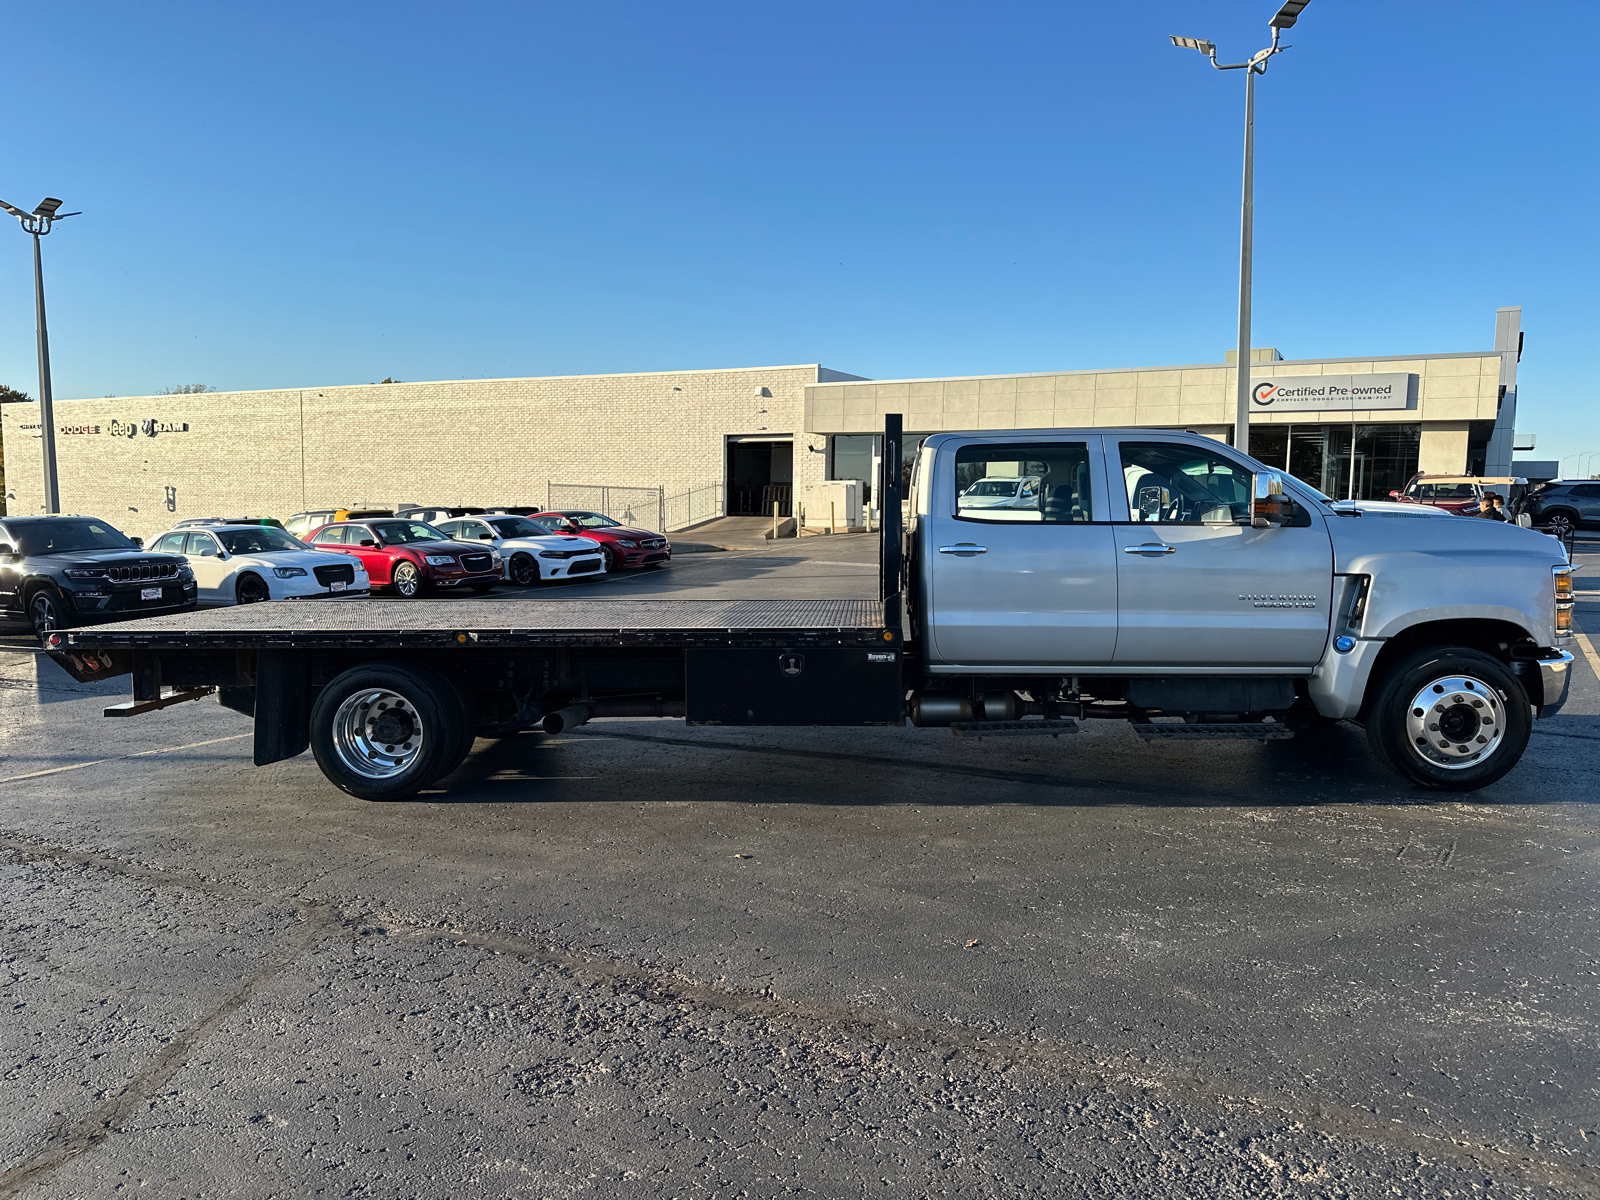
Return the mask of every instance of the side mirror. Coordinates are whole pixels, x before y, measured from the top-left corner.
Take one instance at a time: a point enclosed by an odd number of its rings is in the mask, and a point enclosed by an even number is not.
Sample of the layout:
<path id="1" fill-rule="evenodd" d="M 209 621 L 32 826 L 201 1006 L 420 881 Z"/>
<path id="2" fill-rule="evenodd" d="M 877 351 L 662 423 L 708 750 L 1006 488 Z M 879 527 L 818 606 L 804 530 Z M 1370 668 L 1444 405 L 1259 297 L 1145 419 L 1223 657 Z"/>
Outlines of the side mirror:
<path id="1" fill-rule="evenodd" d="M 371 539 L 365 539 L 360 541 L 359 545 L 362 547 L 376 548 L 378 545 L 378 541 Z"/>
<path id="2" fill-rule="evenodd" d="M 144 545 L 143 539 L 139 537 L 131 537 L 130 540 L 135 548 L 143 549 Z"/>
<path id="3" fill-rule="evenodd" d="M 1402 500 L 1403 496 L 1401 492 L 1397 490 L 1392 490 L 1388 493 L 1391 498 L 1398 500 Z"/>
<path id="4" fill-rule="evenodd" d="M 13 547 L 8 543 L 0 543 L 0 559 L 4 559 L 9 560 L 13 555 Z"/>
<path id="5" fill-rule="evenodd" d="M 1253 475 L 1252 528 L 1265 529 L 1284 524 L 1289 520 L 1289 506 L 1292 502 L 1285 493 L 1283 477 L 1279 472 L 1264 472 Z"/>
<path id="6" fill-rule="evenodd" d="M 495 539 L 493 534 L 484 533 L 479 535 L 479 540 L 492 541 Z"/>

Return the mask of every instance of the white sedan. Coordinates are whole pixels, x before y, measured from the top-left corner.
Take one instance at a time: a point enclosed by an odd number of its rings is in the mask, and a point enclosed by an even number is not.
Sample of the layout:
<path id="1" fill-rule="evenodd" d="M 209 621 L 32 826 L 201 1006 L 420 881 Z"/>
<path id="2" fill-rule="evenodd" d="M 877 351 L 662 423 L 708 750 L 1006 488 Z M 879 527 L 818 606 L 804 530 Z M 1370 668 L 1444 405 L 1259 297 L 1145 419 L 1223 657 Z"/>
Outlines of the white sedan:
<path id="1" fill-rule="evenodd" d="M 598 541 L 584 537 L 555 534 L 548 527 L 527 517 L 498 514 L 487 514 L 439 522 L 434 526 L 459 542 L 490 542 L 502 554 L 504 578 L 519 586 L 530 586 L 541 581 L 602 574 L 606 568 L 604 552 Z"/>
<path id="2" fill-rule="evenodd" d="M 212 525 L 174 529 L 157 537 L 149 547 L 154 552 L 185 554 L 197 579 L 199 603 L 203 606 L 242 604 L 262 601 L 369 594 L 371 582 L 363 565 L 351 556 L 311 549 L 279 527 L 253 524 L 216 523 Z"/>

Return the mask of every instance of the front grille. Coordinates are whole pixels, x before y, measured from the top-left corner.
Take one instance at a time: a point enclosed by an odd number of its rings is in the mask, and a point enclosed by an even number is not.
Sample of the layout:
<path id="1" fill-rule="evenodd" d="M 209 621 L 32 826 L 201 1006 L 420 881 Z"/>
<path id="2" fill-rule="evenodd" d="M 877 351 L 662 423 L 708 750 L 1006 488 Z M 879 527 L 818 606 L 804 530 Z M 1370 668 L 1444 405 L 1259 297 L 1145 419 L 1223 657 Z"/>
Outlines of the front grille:
<path id="1" fill-rule="evenodd" d="M 110 582 L 134 582 L 176 578 L 179 572 L 179 565 L 170 563 L 159 563 L 112 567 L 107 570 L 106 577 Z"/>
<path id="2" fill-rule="evenodd" d="M 460 559 L 463 568 L 468 572 L 482 572 L 489 571 L 492 566 L 492 558 L 488 553 L 463 554 Z"/>
<path id="3" fill-rule="evenodd" d="M 648 549 L 659 549 L 666 545 L 665 539 L 657 539 L 641 541 L 639 544 L 641 548 Z"/>
<path id="4" fill-rule="evenodd" d="M 593 561 L 577 563 L 572 566 L 569 571 L 569 576 L 573 575 L 596 572 L 600 570 L 602 565 L 601 561 L 597 560 Z"/>
<path id="5" fill-rule="evenodd" d="M 594 554 L 595 550 L 584 548 L 586 549 L 541 551 L 540 557 L 559 559 L 567 559 Z"/>
<path id="6" fill-rule="evenodd" d="M 326 587 L 336 582 L 353 583 L 354 579 L 354 568 L 352 564 L 335 564 L 315 567 L 314 573 L 319 585 Z"/>

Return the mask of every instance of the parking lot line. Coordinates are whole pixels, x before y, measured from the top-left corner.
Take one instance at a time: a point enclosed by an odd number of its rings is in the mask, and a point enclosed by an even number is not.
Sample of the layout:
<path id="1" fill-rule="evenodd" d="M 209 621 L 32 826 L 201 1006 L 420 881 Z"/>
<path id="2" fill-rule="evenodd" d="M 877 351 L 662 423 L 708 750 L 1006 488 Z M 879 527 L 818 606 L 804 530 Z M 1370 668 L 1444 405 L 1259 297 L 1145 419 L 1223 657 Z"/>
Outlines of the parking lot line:
<path id="1" fill-rule="evenodd" d="M 1587 635 L 1580 631 L 1575 631 L 1575 640 L 1597 677 L 1600 678 L 1600 656 Z"/>
<path id="2" fill-rule="evenodd" d="M 0 778 L 0 784 L 42 777 L 73 770 L 134 758 L 202 747 L 253 736 L 253 732 L 176 746 L 159 748 L 143 751 L 29 773 Z"/>

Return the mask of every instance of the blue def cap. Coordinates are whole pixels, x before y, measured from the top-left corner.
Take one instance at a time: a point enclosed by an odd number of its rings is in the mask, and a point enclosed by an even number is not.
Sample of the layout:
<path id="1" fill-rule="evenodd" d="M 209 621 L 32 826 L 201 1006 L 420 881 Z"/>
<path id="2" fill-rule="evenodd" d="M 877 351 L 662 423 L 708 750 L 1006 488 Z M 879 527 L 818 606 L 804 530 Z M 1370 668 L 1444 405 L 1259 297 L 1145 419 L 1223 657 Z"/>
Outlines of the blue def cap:
<path id="1" fill-rule="evenodd" d="M 1334 638 L 1333 646 L 1339 653 L 1347 653 L 1354 649 L 1357 643 L 1355 638 L 1345 635 Z"/>

